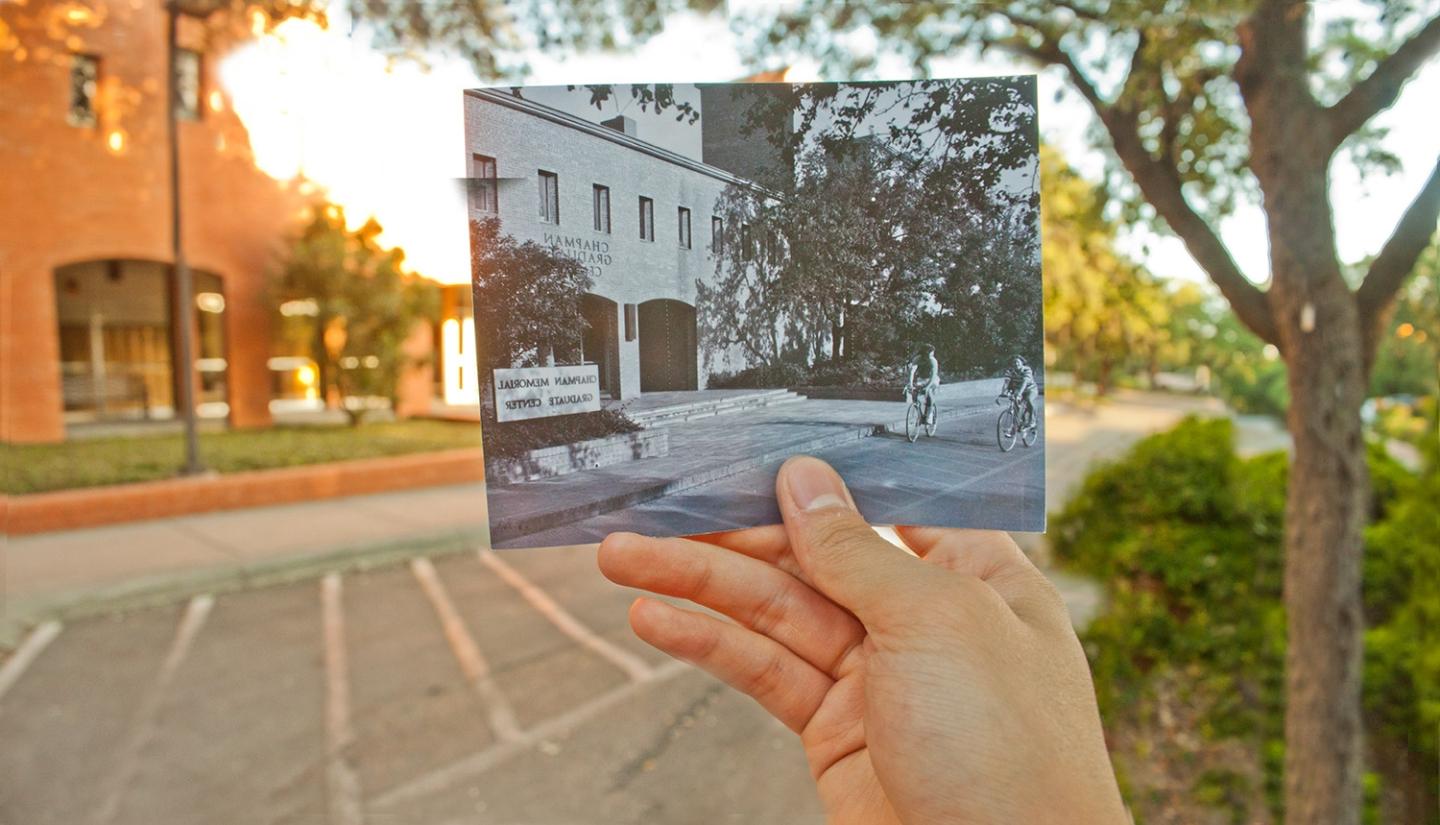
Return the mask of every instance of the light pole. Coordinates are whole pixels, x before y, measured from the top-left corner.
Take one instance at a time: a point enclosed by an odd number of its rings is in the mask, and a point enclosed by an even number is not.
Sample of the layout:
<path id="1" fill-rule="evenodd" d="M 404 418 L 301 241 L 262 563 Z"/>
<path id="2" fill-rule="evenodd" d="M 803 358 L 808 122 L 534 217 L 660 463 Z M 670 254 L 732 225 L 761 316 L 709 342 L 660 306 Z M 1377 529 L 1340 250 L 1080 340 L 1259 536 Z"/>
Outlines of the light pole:
<path id="1" fill-rule="evenodd" d="M 184 426 L 186 450 L 185 462 L 180 470 L 182 475 L 197 475 L 205 471 L 200 461 L 194 388 L 195 384 L 194 295 L 192 274 L 185 259 L 182 236 L 181 181 L 179 143 L 179 83 L 177 34 L 179 17 L 183 14 L 201 18 L 208 16 L 217 7 L 215 0 L 169 0 L 166 5 L 167 17 L 167 122 L 169 145 L 172 239 L 178 310 L 175 314 L 175 322 L 178 326 L 178 393 Z"/>

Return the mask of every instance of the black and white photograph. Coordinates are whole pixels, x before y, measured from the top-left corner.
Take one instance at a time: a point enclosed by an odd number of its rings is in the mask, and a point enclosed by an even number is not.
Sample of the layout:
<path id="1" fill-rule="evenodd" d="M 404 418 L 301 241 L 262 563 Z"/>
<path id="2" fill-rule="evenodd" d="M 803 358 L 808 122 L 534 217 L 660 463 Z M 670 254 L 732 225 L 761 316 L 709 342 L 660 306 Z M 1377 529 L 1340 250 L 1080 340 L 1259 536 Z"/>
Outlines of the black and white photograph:
<path id="1" fill-rule="evenodd" d="M 482 88 L 465 91 L 464 108 L 476 364 L 491 541 L 497 549 L 594 543 L 613 531 L 686 536 L 777 523 L 774 476 L 787 457 L 804 454 L 822 457 L 843 476 L 869 522 L 1040 531 L 1045 527 L 1044 393 L 1037 108 L 1033 76 L 891 82 L 591 85 Z"/>

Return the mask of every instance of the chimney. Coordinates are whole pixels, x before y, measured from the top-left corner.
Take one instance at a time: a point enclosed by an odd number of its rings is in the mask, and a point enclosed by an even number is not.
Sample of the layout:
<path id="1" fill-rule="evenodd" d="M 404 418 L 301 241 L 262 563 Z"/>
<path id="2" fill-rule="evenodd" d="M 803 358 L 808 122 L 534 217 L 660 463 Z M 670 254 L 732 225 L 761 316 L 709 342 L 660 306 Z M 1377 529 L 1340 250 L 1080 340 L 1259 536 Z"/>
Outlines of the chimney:
<path id="1" fill-rule="evenodd" d="M 634 119 L 623 115 L 618 115 L 615 117 L 601 122 L 601 125 L 630 136 L 637 137 L 636 123 Z"/>

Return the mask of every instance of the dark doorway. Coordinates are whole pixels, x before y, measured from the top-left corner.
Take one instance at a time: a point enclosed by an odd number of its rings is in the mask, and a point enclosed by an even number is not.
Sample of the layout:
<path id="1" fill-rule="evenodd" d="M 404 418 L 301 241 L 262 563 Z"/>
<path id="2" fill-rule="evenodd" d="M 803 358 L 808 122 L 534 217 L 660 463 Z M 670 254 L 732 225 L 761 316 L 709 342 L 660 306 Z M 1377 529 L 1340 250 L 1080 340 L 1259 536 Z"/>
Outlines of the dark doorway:
<path id="1" fill-rule="evenodd" d="M 587 293 L 581 298 L 581 311 L 587 326 L 582 335 L 582 358 L 584 363 L 593 363 L 597 365 L 601 392 L 615 397 L 619 396 L 618 351 L 618 305 L 613 301 L 598 295 Z"/>
<path id="2" fill-rule="evenodd" d="M 680 300 L 658 299 L 639 304 L 640 383 L 642 392 L 686 390 L 698 390 L 696 313 L 694 308 Z"/>

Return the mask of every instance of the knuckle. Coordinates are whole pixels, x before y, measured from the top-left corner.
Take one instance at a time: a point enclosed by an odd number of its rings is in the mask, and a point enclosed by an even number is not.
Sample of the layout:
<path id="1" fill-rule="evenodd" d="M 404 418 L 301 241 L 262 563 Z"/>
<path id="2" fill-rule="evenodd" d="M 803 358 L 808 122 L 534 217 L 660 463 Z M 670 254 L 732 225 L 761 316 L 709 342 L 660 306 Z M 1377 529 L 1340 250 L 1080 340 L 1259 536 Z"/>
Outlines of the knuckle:
<path id="1" fill-rule="evenodd" d="M 784 620 L 790 599 L 788 586 L 771 590 L 756 603 L 750 613 L 748 625 L 754 630 L 762 635 L 771 636 L 775 630 Z"/>
<path id="2" fill-rule="evenodd" d="M 882 541 L 867 524 L 855 514 L 845 513 L 827 517 L 814 519 L 809 526 L 808 537 L 814 548 L 828 552 L 853 552 L 876 542 Z"/>
<path id="3" fill-rule="evenodd" d="M 784 666 L 781 656 L 776 652 L 772 652 L 765 655 L 763 661 L 759 663 L 759 667 L 750 673 L 742 689 L 747 694 L 757 698 L 772 695 L 781 689 L 785 683 Z"/>

